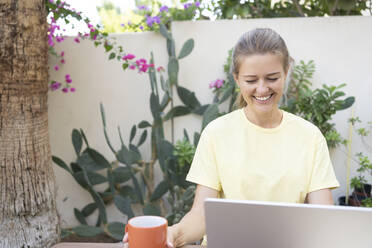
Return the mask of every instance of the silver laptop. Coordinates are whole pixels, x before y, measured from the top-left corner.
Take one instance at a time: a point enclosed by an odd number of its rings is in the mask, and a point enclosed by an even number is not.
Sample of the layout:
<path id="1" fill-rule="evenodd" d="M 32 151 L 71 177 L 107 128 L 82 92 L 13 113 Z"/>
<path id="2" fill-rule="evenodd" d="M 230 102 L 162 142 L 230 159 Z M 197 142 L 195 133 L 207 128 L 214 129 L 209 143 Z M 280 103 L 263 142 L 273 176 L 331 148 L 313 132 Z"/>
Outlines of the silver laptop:
<path id="1" fill-rule="evenodd" d="M 206 228 L 208 248 L 328 248 L 372 248 L 372 208 L 352 207 L 281 203 L 232 200 L 208 198 L 205 202 Z"/>

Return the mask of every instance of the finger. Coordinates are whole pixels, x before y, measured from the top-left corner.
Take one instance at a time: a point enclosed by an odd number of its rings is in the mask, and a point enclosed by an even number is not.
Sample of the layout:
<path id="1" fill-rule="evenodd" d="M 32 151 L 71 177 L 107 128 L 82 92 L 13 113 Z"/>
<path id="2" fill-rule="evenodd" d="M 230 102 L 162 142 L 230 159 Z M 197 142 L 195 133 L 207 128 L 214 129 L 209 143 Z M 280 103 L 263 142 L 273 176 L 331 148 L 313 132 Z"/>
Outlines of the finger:
<path id="1" fill-rule="evenodd" d="M 125 233 L 124 238 L 123 236 L 123 241 L 124 243 L 128 242 L 128 233 Z"/>
<path id="2" fill-rule="evenodd" d="M 173 244 L 169 241 L 167 241 L 167 247 L 170 248 L 174 248 Z"/>

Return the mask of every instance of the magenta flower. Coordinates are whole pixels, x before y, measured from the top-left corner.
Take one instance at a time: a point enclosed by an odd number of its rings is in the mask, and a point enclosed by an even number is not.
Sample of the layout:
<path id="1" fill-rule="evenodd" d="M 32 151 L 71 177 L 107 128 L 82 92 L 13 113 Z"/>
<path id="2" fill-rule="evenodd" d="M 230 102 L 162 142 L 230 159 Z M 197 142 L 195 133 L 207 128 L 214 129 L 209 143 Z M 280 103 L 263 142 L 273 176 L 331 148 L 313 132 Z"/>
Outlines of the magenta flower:
<path id="1" fill-rule="evenodd" d="M 157 69 L 158 72 L 163 71 L 165 71 L 165 69 L 161 66 L 160 65 Z"/>
<path id="2" fill-rule="evenodd" d="M 67 83 L 71 83 L 72 81 L 69 74 L 66 74 L 65 76 L 65 80 Z"/>
<path id="3" fill-rule="evenodd" d="M 161 6 L 159 10 L 161 11 L 159 12 L 168 12 L 168 8 L 169 10 L 168 6 L 164 5 L 165 6 Z"/>
<path id="4" fill-rule="evenodd" d="M 94 33 L 96 31 L 94 30 L 96 29 L 92 28 L 91 27 L 90 32 Z"/>
<path id="5" fill-rule="evenodd" d="M 62 51 L 61 54 L 62 58 L 64 55 L 64 51 Z"/>
<path id="6" fill-rule="evenodd" d="M 135 58 L 136 56 L 132 54 L 128 54 L 124 56 L 121 58 L 124 60 L 131 60 Z"/>
<path id="7" fill-rule="evenodd" d="M 63 59 L 62 59 L 59 61 L 63 64 L 65 64 L 65 60 Z"/>
<path id="8" fill-rule="evenodd" d="M 216 80 L 211 82 L 209 85 L 210 88 L 217 88 L 217 89 L 222 87 L 224 83 L 224 81 L 220 79 L 218 79 Z"/>
<path id="9" fill-rule="evenodd" d="M 68 91 L 68 88 L 64 88 L 61 90 L 65 93 L 69 92 Z"/>
<path id="10" fill-rule="evenodd" d="M 97 36 L 97 34 L 96 34 L 93 36 L 93 40 L 96 40 Z"/>
<path id="11" fill-rule="evenodd" d="M 136 67 L 135 65 L 131 65 L 130 64 L 129 69 L 133 70 L 137 68 Z"/>
<path id="12" fill-rule="evenodd" d="M 70 87 L 70 92 L 75 92 L 76 89 L 72 87 L 71 89 Z"/>
<path id="13" fill-rule="evenodd" d="M 89 23 L 87 24 L 89 29 L 93 28 L 93 25 Z"/>
<path id="14" fill-rule="evenodd" d="M 54 69 L 57 71 L 59 70 L 59 66 L 57 65 L 53 67 L 55 68 Z"/>
<path id="15" fill-rule="evenodd" d="M 60 88 L 61 84 L 61 83 L 55 81 L 55 82 L 50 85 L 51 90 L 54 91 Z"/>
<path id="16" fill-rule="evenodd" d="M 78 38 L 74 38 L 74 40 L 76 43 L 80 43 L 80 40 Z"/>

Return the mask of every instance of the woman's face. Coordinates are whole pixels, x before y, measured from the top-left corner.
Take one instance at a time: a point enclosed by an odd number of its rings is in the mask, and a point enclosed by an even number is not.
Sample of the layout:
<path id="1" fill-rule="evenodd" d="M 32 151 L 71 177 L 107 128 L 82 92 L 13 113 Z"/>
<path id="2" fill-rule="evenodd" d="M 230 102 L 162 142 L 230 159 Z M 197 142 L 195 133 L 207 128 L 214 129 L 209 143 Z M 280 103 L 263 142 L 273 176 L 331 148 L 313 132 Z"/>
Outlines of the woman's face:
<path id="1" fill-rule="evenodd" d="M 242 95 L 247 104 L 247 107 L 258 114 L 263 114 L 271 112 L 278 109 L 277 105 L 282 96 L 285 81 L 287 74 L 283 67 L 283 64 L 281 56 L 269 53 L 261 55 L 259 54 L 249 56 L 242 58 L 241 64 L 239 70 L 239 74 L 233 76 L 240 89 Z"/>

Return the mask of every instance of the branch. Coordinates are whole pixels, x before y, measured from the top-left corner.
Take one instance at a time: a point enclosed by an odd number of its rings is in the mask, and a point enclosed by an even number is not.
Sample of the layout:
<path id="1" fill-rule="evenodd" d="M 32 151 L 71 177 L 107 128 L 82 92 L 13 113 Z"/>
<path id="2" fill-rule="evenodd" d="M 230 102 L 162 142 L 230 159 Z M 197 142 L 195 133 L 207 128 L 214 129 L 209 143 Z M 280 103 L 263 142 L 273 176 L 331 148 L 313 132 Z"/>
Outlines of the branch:
<path id="1" fill-rule="evenodd" d="M 294 5 L 296 6 L 297 10 L 302 17 L 305 17 L 305 15 L 300 4 L 299 4 L 298 0 L 293 0 Z"/>
<path id="2" fill-rule="evenodd" d="M 339 0 L 335 0 L 335 2 L 330 12 L 330 15 L 334 15 L 334 11 L 335 11 L 338 5 Z"/>

